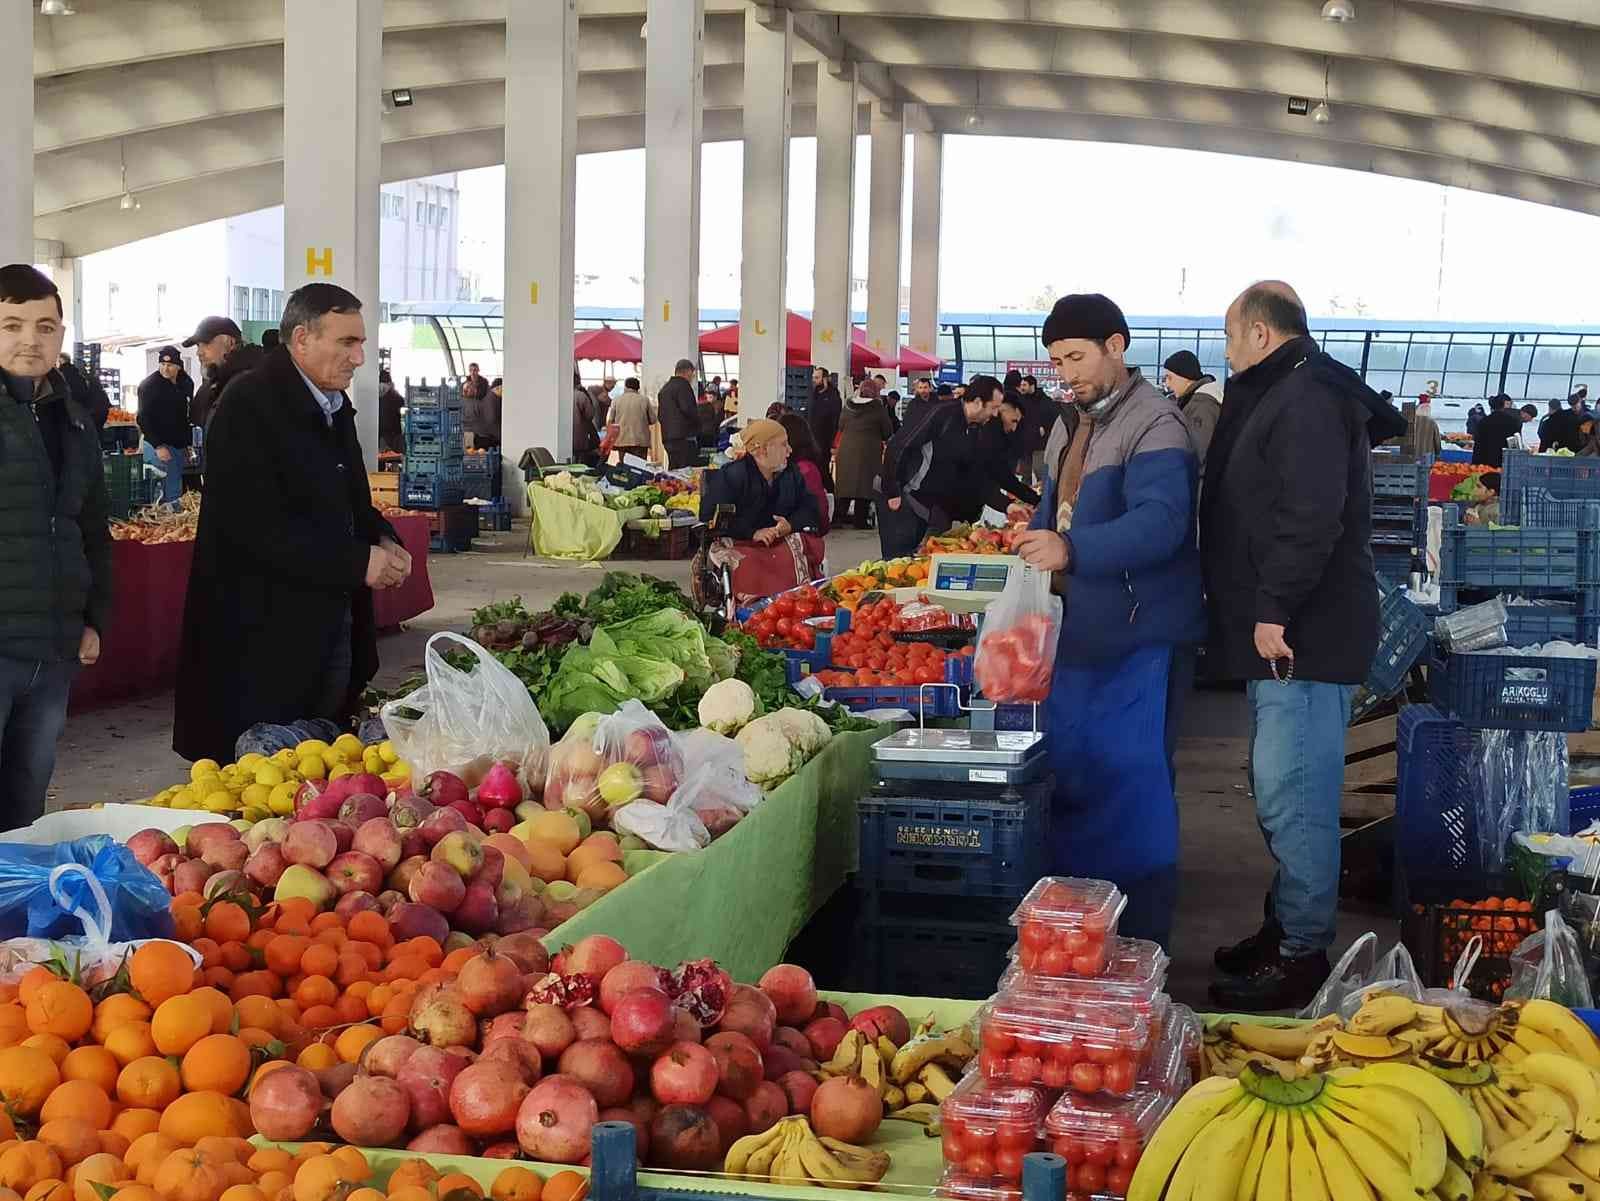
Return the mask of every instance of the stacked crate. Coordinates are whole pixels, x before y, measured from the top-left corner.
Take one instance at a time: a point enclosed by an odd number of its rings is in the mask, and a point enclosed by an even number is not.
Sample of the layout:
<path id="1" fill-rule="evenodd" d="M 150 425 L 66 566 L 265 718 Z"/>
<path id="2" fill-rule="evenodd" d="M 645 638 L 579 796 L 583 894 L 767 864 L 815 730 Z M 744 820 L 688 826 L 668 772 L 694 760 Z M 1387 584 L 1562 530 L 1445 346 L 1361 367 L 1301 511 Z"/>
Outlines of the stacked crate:
<path id="1" fill-rule="evenodd" d="M 1408 459 L 1382 452 L 1372 454 L 1373 499 L 1372 504 L 1372 549 L 1377 573 L 1395 584 L 1405 584 L 1413 570 L 1421 570 L 1421 555 L 1426 546 L 1428 493 L 1428 483 L 1433 461 L 1431 456 Z"/>
<path id="2" fill-rule="evenodd" d="M 476 516 L 465 503 L 464 407 L 458 384 L 412 385 L 408 380 L 403 421 L 405 455 L 398 502 L 406 508 L 433 512 L 432 549 L 446 552 L 467 549 L 476 530 Z"/>
<path id="3" fill-rule="evenodd" d="M 492 501 L 501 498 L 502 488 L 501 468 L 502 452 L 498 447 L 466 452 L 464 456 L 464 488 L 465 498 Z"/>

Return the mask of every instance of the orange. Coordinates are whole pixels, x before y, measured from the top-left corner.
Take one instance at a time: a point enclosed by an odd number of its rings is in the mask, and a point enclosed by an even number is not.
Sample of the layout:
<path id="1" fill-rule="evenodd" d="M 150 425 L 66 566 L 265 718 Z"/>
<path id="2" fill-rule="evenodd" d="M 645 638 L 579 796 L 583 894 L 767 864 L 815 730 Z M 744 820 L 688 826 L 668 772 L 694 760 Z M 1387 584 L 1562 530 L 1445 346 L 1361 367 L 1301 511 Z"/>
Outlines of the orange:
<path id="1" fill-rule="evenodd" d="M 131 1140 L 114 1130 L 103 1130 L 98 1133 L 101 1151 L 116 1156 L 120 1161 L 131 1144 Z"/>
<path id="2" fill-rule="evenodd" d="M 249 916 L 241 906 L 231 901 L 222 901 L 211 906 L 206 915 L 205 928 L 206 935 L 221 943 L 233 941 L 242 942 L 250 936 L 251 928 Z"/>
<path id="3" fill-rule="evenodd" d="M 70 1050 L 59 1065 L 63 1080 L 89 1080 L 101 1086 L 108 1094 L 114 1090 L 120 1066 L 114 1056 L 102 1046 L 85 1045 Z"/>
<path id="4" fill-rule="evenodd" d="M 116 1201 L 162 1201 L 151 1187 L 140 1183 L 123 1183 L 118 1189 L 115 1195 Z"/>
<path id="5" fill-rule="evenodd" d="M 157 1047 L 153 1037 L 151 1023 L 147 1021 L 136 1021 L 130 1020 L 116 1026 L 107 1033 L 103 1046 L 124 1067 L 138 1058 L 157 1054 Z"/>
<path id="6" fill-rule="evenodd" d="M 301 1020 L 303 1025 L 310 1030 L 323 1030 L 338 1024 L 341 1019 L 338 1011 L 332 1005 L 314 1005 L 304 1011 Z"/>
<path id="7" fill-rule="evenodd" d="M 48 1146 L 35 1140 L 14 1143 L 0 1153 L 0 1187 L 9 1188 L 24 1194 L 42 1180 L 61 1179 L 63 1167 L 57 1154 Z"/>
<path id="8" fill-rule="evenodd" d="M 345 1201 L 386 1201 L 385 1194 L 381 1191 L 372 1187 L 362 1187 L 351 1192 Z"/>
<path id="9" fill-rule="evenodd" d="M 358 1148 L 351 1146 L 339 1146 L 329 1153 L 346 1174 L 345 1178 L 353 1182 L 365 1181 L 371 1174 L 371 1168 L 365 1156 Z"/>
<path id="10" fill-rule="evenodd" d="M 230 1183 L 218 1164 L 208 1156 L 190 1147 L 169 1153 L 157 1170 L 152 1186 L 158 1194 L 169 1201 L 215 1201 Z"/>
<path id="11" fill-rule="evenodd" d="M 229 995 L 236 1002 L 245 996 L 254 995 L 277 997 L 282 993 L 282 981 L 278 975 L 268 970 L 255 970 L 238 973 L 229 989 Z"/>
<path id="12" fill-rule="evenodd" d="M 0 1049 L 0 1101 L 11 1114 L 23 1117 L 32 1117 L 38 1113 L 48 1097 L 60 1082 L 59 1069 L 49 1055 L 37 1048 L 17 1045 Z"/>
<path id="13" fill-rule="evenodd" d="M 268 1201 L 267 1195 L 256 1184 L 235 1184 L 228 1187 L 220 1196 L 219 1201 Z"/>
<path id="14" fill-rule="evenodd" d="M 63 978 L 44 964 L 39 964 L 31 968 L 18 980 L 15 999 L 25 1007 L 45 984 L 58 982 Z"/>
<path id="15" fill-rule="evenodd" d="M 101 1201 L 100 1195 L 93 1186 L 97 1184 L 111 1185 L 129 1178 L 129 1174 L 123 1162 L 117 1157 L 108 1153 L 99 1153 L 90 1156 L 78 1164 L 74 1175 L 73 1188 L 73 1201 Z"/>
<path id="16" fill-rule="evenodd" d="M 71 1042 L 81 1039 L 89 1030 L 94 1016 L 94 1006 L 87 993 L 79 986 L 64 980 L 46 982 L 34 992 L 25 1009 L 27 1025 L 36 1034 L 52 1034 Z"/>
<path id="17" fill-rule="evenodd" d="M 38 1182 L 24 1195 L 24 1201 L 70 1201 L 72 1194 L 71 1189 L 64 1180 L 57 1179 L 49 1179 Z"/>
<path id="18" fill-rule="evenodd" d="M 258 1173 L 263 1173 L 274 1170 L 287 1172 L 292 1171 L 294 1164 L 293 1155 L 279 1148 L 267 1147 L 254 1150 L 246 1162 L 248 1166 Z"/>
<path id="19" fill-rule="evenodd" d="M 349 1027 L 340 1032 L 335 1042 L 335 1049 L 344 1063 L 356 1063 L 366 1047 L 384 1035 L 381 1028 L 374 1024 L 363 1024 Z"/>
<path id="20" fill-rule="evenodd" d="M 149 1022 L 153 1009 L 139 998 L 127 993 L 119 993 L 107 997 L 96 1006 L 95 1015 L 89 1034 L 96 1041 L 105 1044 L 109 1031 L 122 1024 L 131 1021 Z"/>
<path id="21" fill-rule="evenodd" d="M 158 1130 L 182 1146 L 192 1146 L 199 1139 L 207 1135 L 237 1137 L 248 1131 L 241 1125 L 239 1110 L 225 1094 L 209 1091 L 202 1091 L 183 1095 L 163 1110 Z"/>
<path id="22" fill-rule="evenodd" d="M 197 1042 L 211 1032 L 211 1009 L 204 1000 L 185 995 L 172 997 L 160 1003 L 151 1023 L 153 1037 L 158 1051 L 164 1055 L 182 1055 Z"/>
<path id="23" fill-rule="evenodd" d="M 27 1024 L 25 1008 L 20 1004 L 12 1002 L 0 1004 L 0 1046 L 9 1046 L 19 1043 L 31 1033 Z"/>
<path id="24" fill-rule="evenodd" d="M 159 1111 L 152 1108 L 135 1107 L 129 1106 L 122 1109 L 113 1119 L 111 1131 L 125 1138 L 131 1143 L 144 1134 L 155 1132 L 159 1125 Z"/>
<path id="25" fill-rule="evenodd" d="M 294 1176 L 292 1191 L 294 1201 L 328 1201 L 348 1191 L 347 1186 L 365 1180 L 370 1171 L 364 1167 L 355 1169 L 349 1159 L 342 1160 L 334 1154 L 324 1154 L 310 1157 L 299 1165 Z"/>
<path id="26" fill-rule="evenodd" d="M 215 1162 L 245 1163 L 255 1149 L 246 1139 L 234 1137 L 206 1136 L 196 1141 L 194 1150 L 211 1156 Z"/>
<path id="27" fill-rule="evenodd" d="M 184 1089 L 191 1092 L 210 1090 L 229 1095 L 239 1092 L 248 1078 L 251 1066 L 251 1053 L 248 1045 L 234 1035 L 213 1033 L 197 1041 L 182 1057 L 181 1076 Z"/>
<path id="28" fill-rule="evenodd" d="M 434 1194 L 430 1189 L 414 1185 L 410 1185 L 396 1188 L 391 1181 L 388 1193 L 388 1201 L 437 1201 Z"/>
<path id="29" fill-rule="evenodd" d="M 202 1000 L 209 1008 L 212 1020 L 211 1034 L 226 1033 L 233 1026 L 235 1015 L 235 1007 L 225 993 L 216 988 L 203 986 L 194 989 L 187 995 Z"/>
<path id="30" fill-rule="evenodd" d="M 179 1070 L 168 1060 L 158 1056 L 145 1056 L 132 1062 L 121 1070 L 116 1083 L 117 1097 L 124 1105 L 160 1111 L 181 1095 L 182 1088 Z"/>
<path id="31" fill-rule="evenodd" d="M 544 1184 L 543 1178 L 529 1169 L 518 1166 L 503 1169 L 491 1184 L 490 1195 L 493 1201 L 541 1201 Z"/>
<path id="32" fill-rule="evenodd" d="M 62 1064 L 71 1048 L 68 1042 L 58 1035 L 49 1033 L 32 1034 L 23 1041 L 21 1045 L 37 1048 L 49 1055 L 59 1068 Z"/>
<path id="33" fill-rule="evenodd" d="M 627 882 L 628 877 L 624 869 L 614 862 L 593 863 L 579 872 L 576 884 L 580 890 L 592 888 L 608 891 Z"/>
<path id="34" fill-rule="evenodd" d="M 325 1043 L 314 1043 L 305 1048 L 296 1058 L 296 1063 L 300 1066 L 315 1070 L 337 1066 L 341 1061 L 335 1048 Z"/>
<path id="35" fill-rule="evenodd" d="M 294 991 L 294 998 L 303 1010 L 316 1005 L 332 1006 L 338 997 L 338 990 L 332 980 L 323 975 L 308 975 Z"/>
<path id="36" fill-rule="evenodd" d="M 374 911 L 365 911 L 354 916 L 350 919 L 347 929 L 350 938 L 384 947 L 392 944 L 393 938 L 387 922 L 381 913 Z"/>
<path id="37" fill-rule="evenodd" d="M 171 909 L 175 930 L 175 937 L 179 940 L 192 945 L 203 934 L 204 922 L 199 905 L 174 905 Z"/>
<path id="38" fill-rule="evenodd" d="M 255 1027 L 276 1033 L 282 1018 L 282 1013 L 270 998 L 257 995 L 242 997 L 234 1007 L 241 1027 Z"/>
<path id="39" fill-rule="evenodd" d="M 482 1198 L 483 1190 L 476 1180 L 466 1174 L 458 1172 L 453 1172 L 442 1175 L 437 1182 L 437 1192 L 441 1200 L 457 1190 L 467 1190 L 477 1197 Z"/>
<path id="40" fill-rule="evenodd" d="M 398 1188 L 411 1186 L 429 1189 L 438 1179 L 438 1172 L 424 1158 L 417 1157 L 404 1160 L 390 1175 L 389 1186 L 391 1193 Z"/>
<path id="41" fill-rule="evenodd" d="M 55 1151 L 65 1167 L 75 1164 L 101 1151 L 98 1133 L 95 1127 L 82 1118 L 59 1118 L 45 1123 L 38 1128 L 37 1139 Z"/>
<path id="42" fill-rule="evenodd" d="M 45 1124 L 60 1118 L 79 1118 L 89 1122 L 95 1131 L 109 1128 L 113 1117 L 111 1098 L 98 1084 L 83 1080 L 62 1082 L 52 1091 L 40 1110 L 40 1121 Z"/>
<path id="43" fill-rule="evenodd" d="M 139 1183 L 148 1185 L 153 1183 L 157 1171 L 170 1153 L 179 1149 L 179 1145 L 171 1138 L 155 1132 L 135 1140 L 124 1157 L 124 1161 L 134 1173 Z"/>
<path id="44" fill-rule="evenodd" d="M 257 1187 L 270 1199 L 275 1199 L 281 1191 L 292 1190 L 292 1175 L 290 1171 L 275 1170 L 262 1173 L 257 1180 Z"/>
<path id="45" fill-rule="evenodd" d="M 555 1173 L 544 1182 L 541 1201 L 582 1201 L 588 1194 L 590 1183 L 589 1178 L 574 1171 L 567 1170 Z"/>
<path id="46" fill-rule="evenodd" d="M 186 950 L 177 943 L 159 940 L 142 944 L 129 959 L 130 981 L 139 995 L 147 1004 L 158 1008 L 166 1000 L 188 992 L 193 985 L 195 970 L 194 961 Z"/>

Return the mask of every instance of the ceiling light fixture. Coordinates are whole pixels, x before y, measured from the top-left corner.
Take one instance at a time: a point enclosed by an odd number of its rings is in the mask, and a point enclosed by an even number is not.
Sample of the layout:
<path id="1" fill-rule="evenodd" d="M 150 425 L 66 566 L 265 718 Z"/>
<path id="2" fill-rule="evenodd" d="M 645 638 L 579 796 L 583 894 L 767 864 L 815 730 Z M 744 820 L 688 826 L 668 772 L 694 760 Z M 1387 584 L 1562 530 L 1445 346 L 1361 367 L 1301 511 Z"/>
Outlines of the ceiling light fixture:
<path id="1" fill-rule="evenodd" d="M 125 146 L 119 142 L 119 155 L 121 159 L 121 175 L 122 193 L 119 199 L 119 209 L 124 212 L 136 210 L 140 207 L 139 201 L 129 190 L 127 186 L 125 155 Z"/>
<path id="2" fill-rule="evenodd" d="M 51 17 L 76 15 L 68 0 L 41 0 L 39 11 L 42 15 Z"/>
<path id="3" fill-rule="evenodd" d="M 974 74 L 974 96 L 973 109 L 965 116 L 965 126 L 969 129 L 977 129 L 983 126 L 983 118 L 979 109 L 981 102 L 981 75 Z"/>
<path id="4" fill-rule="evenodd" d="M 981 113 L 975 109 L 966 115 L 965 121 L 966 127 L 970 129 L 980 128 L 984 122 Z"/>
<path id="5" fill-rule="evenodd" d="M 1332 113 L 1329 101 L 1329 80 L 1331 69 L 1331 57 L 1325 60 L 1324 89 L 1324 97 L 1312 110 L 1310 115 L 1313 122 L 1319 125 L 1329 125 L 1332 120 Z"/>
<path id="6" fill-rule="evenodd" d="M 1353 0 L 1326 0 L 1321 9 L 1321 15 L 1322 19 L 1331 23 L 1341 24 L 1356 21 L 1356 12 Z"/>

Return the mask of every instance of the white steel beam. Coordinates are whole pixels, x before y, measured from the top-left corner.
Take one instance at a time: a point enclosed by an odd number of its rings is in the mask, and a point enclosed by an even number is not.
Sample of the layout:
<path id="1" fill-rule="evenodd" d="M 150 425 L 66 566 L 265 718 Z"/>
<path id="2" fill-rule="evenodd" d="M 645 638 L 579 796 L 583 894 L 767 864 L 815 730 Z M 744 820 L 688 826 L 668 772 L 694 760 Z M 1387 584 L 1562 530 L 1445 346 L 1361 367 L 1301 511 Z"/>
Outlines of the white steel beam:
<path id="1" fill-rule="evenodd" d="M 912 137 L 913 163 L 912 223 L 908 343 L 912 349 L 930 355 L 937 354 L 938 310 L 942 200 L 942 161 L 943 135 L 936 132 L 917 132 Z"/>

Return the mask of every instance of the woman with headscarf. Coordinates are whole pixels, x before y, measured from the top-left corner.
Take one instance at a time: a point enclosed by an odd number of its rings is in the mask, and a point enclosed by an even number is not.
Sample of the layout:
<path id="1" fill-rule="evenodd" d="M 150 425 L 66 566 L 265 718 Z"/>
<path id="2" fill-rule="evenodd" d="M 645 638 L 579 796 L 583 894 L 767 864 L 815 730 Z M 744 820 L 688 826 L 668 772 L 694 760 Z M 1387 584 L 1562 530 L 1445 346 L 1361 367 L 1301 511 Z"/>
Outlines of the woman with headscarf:
<path id="1" fill-rule="evenodd" d="M 877 490 L 877 479 L 881 472 L 885 444 L 894 435 L 894 425 L 888 410 L 881 402 L 877 382 L 868 377 L 842 412 L 835 479 L 837 504 L 835 519 L 841 522 L 852 521 L 857 528 L 864 529 L 871 526 L 872 502 Z"/>
<path id="2" fill-rule="evenodd" d="M 715 521 L 716 537 L 704 553 L 712 566 L 729 568 L 736 602 L 742 604 L 807 583 L 820 575 L 825 552 L 821 514 L 800 470 L 792 461 L 788 432 L 780 422 L 763 419 L 752 422 L 736 437 L 734 461 L 702 476 L 701 521 Z M 705 577 L 704 564 L 697 564 L 690 577 L 697 582 Z"/>

